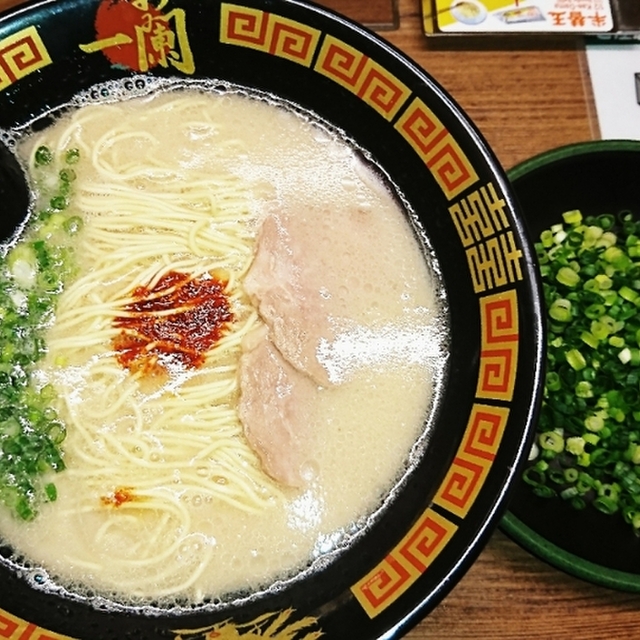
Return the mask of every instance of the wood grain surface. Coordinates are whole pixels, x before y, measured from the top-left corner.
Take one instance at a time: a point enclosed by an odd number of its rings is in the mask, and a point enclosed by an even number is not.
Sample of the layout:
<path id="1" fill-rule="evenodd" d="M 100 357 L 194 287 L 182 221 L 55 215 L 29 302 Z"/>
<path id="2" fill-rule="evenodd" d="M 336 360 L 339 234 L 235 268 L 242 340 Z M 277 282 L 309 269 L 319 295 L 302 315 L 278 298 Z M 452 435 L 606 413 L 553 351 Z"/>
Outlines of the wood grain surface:
<path id="1" fill-rule="evenodd" d="M 428 39 L 422 33 L 419 0 L 399 0 L 396 7 L 399 18 L 398 29 L 380 31 L 380 35 L 407 54 L 439 82 L 461 106 L 475 123 L 505 168 L 553 147 L 599 137 L 581 39 L 539 36 L 520 38 L 512 36 L 490 38 L 440 37 Z M 435 610 L 406 635 L 406 640 L 540 640 L 569 638 L 579 640 L 640 640 L 640 594 L 627 594 L 591 585 L 552 568 L 523 550 L 497 530 L 469 571 Z M 367 0 L 326 0 L 327 5 L 356 19 L 362 16 Z M 0 0 L 0 10 L 17 2 L 13 0 Z M 380 5 L 385 16 L 390 8 Z"/>

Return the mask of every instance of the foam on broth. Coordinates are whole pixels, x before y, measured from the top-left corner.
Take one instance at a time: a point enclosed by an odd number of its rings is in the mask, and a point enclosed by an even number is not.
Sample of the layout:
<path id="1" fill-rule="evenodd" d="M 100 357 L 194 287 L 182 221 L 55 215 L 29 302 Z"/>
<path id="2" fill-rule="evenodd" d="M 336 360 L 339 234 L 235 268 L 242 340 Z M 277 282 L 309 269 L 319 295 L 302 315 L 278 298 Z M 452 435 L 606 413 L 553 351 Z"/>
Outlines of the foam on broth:
<path id="1" fill-rule="evenodd" d="M 283 488 L 281 497 L 270 497 L 265 508 L 249 514 L 193 492 L 184 491 L 177 473 L 174 484 L 163 489 L 175 495 L 189 515 L 190 531 L 179 532 L 180 542 L 162 564 L 162 572 L 174 571 L 177 586 L 193 571 L 192 560 L 206 548 L 207 565 L 194 583 L 165 595 L 165 577 L 157 580 L 145 564 L 133 562 L 125 569 L 114 561 L 129 539 L 156 544 L 154 530 L 145 527 L 145 517 L 131 519 L 131 530 L 105 543 L 99 540 L 109 514 L 83 513 L 78 500 L 94 499 L 77 477 L 65 472 L 55 475 L 58 501 L 46 505 L 33 523 L 17 522 L 4 513 L 0 516 L 1 535 L 30 566 L 42 567 L 38 573 L 52 589 L 59 585 L 81 596 L 91 591 L 122 605 L 136 606 L 155 601 L 166 607 L 179 602 L 223 601 L 269 588 L 276 581 L 294 578 L 333 556 L 363 530 L 415 462 L 428 437 L 428 427 L 435 410 L 446 366 L 446 307 L 435 260 L 417 234 L 399 200 L 347 140 L 318 119 L 277 101 L 224 88 L 200 85 L 197 97 L 209 101 L 216 127 L 203 122 L 200 105 L 187 115 L 192 125 L 184 127 L 185 113 L 176 121 L 170 110 L 160 113 L 149 108 L 190 88 L 146 84 L 139 92 L 160 95 L 117 102 L 117 110 L 109 105 L 132 89 L 110 84 L 107 98 L 92 104 L 99 90 L 77 97 L 72 109 L 101 109 L 101 119 L 79 125 L 85 138 L 98 138 L 127 118 L 159 140 L 158 153 L 178 172 L 207 171 L 239 177 L 251 195 L 248 239 L 255 238 L 261 218 L 275 205 L 307 217 L 311 241 L 320 234 L 336 252 L 326 257 L 327 290 L 349 314 L 338 319 L 340 339 L 329 345 L 323 356 L 339 384 L 319 388 L 306 408 L 311 428 L 308 485 L 301 489 Z M 368 220 L 356 242 L 345 236 L 341 220 L 354 211 Z M 42 378 L 70 391 L 75 382 L 46 361 L 41 367 Z M 73 143 L 69 120 L 62 116 L 43 139 L 67 138 Z M 126 161 L 147 158 L 148 150 L 140 140 L 128 147 Z M 78 168 L 78 183 L 103 180 L 89 165 Z M 68 453 L 67 468 L 84 468 L 87 462 Z M 20 133 L 19 147 L 26 155 L 34 142 Z M 76 437 L 70 428 L 68 441 Z"/>

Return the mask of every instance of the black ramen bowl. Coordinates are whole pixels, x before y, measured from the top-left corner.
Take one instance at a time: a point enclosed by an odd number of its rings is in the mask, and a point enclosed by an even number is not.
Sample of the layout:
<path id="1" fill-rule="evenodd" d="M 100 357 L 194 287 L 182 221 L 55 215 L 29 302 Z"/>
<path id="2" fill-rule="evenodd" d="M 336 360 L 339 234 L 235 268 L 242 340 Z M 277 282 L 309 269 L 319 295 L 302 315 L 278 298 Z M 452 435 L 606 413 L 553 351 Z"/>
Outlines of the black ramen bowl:
<path id="1" fill-rule="evenodd" d="M 501 528 L 526 549 L 563 571 L 593 583 L 620 590 L 640 592 L 640 540 L 619 513 L 605 514 L 592 507 L 576 510 L 559 498 L 537 497 L 523 480 L 518 478 L 508 512 L 501 522 Z M 615 215 L 623 211 L 630 211 L 637 217 L 640 213 L 640 182 L 636 179 L 640 168 L 640 143 L 636 141 L 616 140 L 602 140 L 575 144 L 546 152 L 514 167 L 509 173 L 515 193 L 521 205 L 532 238 L 539 238 L 542 231 L 562 221 L 562 212 L 580 209 L 584 216 L 607 214 Z"/>
<path id="2" fill-rule="evenodd" d="M 332 562 L 303 578 L 250 598 L 171 611 L 103 606 L 99 600 L 44 590 L 9 563 L 10 549 L 3 547 L 0 556 L 0 617 L 3 629 L 31 629 L 33 637 L 111 639 L 137 638 L 195 639 L 214 638 L 363 639 L 400 637 L 436 606 L 474 560 L 502 514 L 511 485 L 529 448 L 538 403 L 544 346 L 539 288 L 532 251 L 505 174 L 474 125 L 430 76 L 377 36 L 326 9 L 294 0 L 243 0 L 238 3 L 198 0 L 139 1 L 109 0 L 47 0 L 28 4 L 0 16 L 0 129 L 7 131 L 38 119 L 46 123 L 79 92 L 94 90 L 108 100 L 113 82 L 142 92 L 151 77 L 176 78 L 194 82 L 211 79 L 276 96 L 300 110 L 309 111 L 341 131 L 381 169 L 415 215 L 410 218 L 418 237 L 427 237 L 435 253 L 445 289 L 450 325 L 450 359 L 433 429 L 423 454 L 395 497 L 365 533 Z M 10 238 L 27 213 L 6 197 L 1 222 L 3 238 Z M 170 37 L 162 40 L 147 38 L 153 25 Z"/>

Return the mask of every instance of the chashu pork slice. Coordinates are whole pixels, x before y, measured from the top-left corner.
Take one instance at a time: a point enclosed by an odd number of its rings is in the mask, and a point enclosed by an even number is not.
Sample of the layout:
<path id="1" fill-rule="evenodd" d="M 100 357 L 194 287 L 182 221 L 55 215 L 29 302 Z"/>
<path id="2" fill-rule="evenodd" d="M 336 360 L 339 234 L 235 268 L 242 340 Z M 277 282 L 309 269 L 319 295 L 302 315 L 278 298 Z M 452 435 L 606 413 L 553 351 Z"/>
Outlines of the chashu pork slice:
<path id="1" fill-rule="evenodd" d="M 304 486 L 303 472 L 310 435 L 309 408 L 311 400 L 317 393 L 317 385 L 307 376 L 294 368 L 285 360 L 269 338 L 264 326 L 245 338 L 243 345 L 244 351 L 240 359 L 239 370 L 241 394 L 239 404 L 239 415 L 249 444 L 258 455 L 265 471 L 278 482 L 291 487 Z"/>
<path id="2" fill-rule="evenodd" d="M 335 338 L 332 326 L 332 297 L 326 283 L 331 264 L 325 264 L 327 252 L 319 238 L 311 236 L 303 216 L 288 216 L 282 214 L 267 216 L 262 223 L 258 237 L 255 258 L 244 280 L 244 287 L 270 331 L 270 338 L 287 361 L 297 369 L 305 373 L 320 385 L 327 386 L 331 384 L 328 371 L 318 358 L 318 348 L 322 340 L 330 342 Z"/>

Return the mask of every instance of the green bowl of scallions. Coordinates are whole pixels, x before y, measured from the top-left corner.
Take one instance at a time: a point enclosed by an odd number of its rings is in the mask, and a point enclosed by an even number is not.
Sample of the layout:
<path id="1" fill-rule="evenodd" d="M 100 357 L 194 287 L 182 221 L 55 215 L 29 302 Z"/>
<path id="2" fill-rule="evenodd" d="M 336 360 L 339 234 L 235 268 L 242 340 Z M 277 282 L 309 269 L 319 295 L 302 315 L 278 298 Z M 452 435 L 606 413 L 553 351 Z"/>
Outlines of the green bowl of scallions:
<path id="1" fill-rule="evenodd" d="M 544 296 L 547 334 L 546 374 L 544 396 L 532 450 L 500 527 L 521 545 L 558 568 L 590 582 L 622 590 L 640 592 L 640 141 L 604 140 L 576 144 L 548 151 L 515 167 L 508 173 L 535 246 Z"/>

